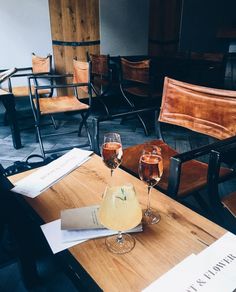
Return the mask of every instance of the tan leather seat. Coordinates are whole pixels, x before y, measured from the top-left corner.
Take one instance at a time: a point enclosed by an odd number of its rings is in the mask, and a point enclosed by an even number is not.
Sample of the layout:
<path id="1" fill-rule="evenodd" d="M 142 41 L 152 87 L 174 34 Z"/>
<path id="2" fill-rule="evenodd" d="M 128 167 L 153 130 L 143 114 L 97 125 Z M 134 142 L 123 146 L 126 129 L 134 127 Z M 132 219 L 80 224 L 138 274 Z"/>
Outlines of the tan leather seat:
<path id="1" fill-rule="evenodd" d="M 166 77 L 164 85 L 161 108 L 157 124 L 158 133 L 161 133 L 161 124 L 166 123 L 181 127 L 221 140 L 222 143 L 231 137 L 236 136 L 236 91 L 209 88 L 178 81 Z M 178 199 L 191 194 L 196 194 L 196 192 L 207 186 L 208 164 L 196 160 L 197 158 L 207 154 L 209 155 L 211 150 L 219 146 L 220 141 L 199 148 L 195 150 L 180 154 L 163 141 L 161 135 L 158 139 L 150 142 L 161 147 L 164 163 L 164 174 L 158 186 L 166 193 Z M 138 176 L 138 163 L 144 144 L 140 144 L 124 149 L 124 157 L 122 163 L 122 167 Z M 231 175 L 232 170 L 229 168 L 221 168 L 219 176 L 221 180 L 225 179 Z"/>
<path id="2" fill-rule="evenodd" d="M 208 164 L 196 160 L 192 160 L 183 164 L 180 179 L 180 183 L 177 196 L 182 197 L 200 190 L 207 185 L 207 180 Z M 167 193 L 170 173 L 170 158 L 178 153 L 173 149 L 162 141 L 160 140 L 153 140 L 148 143 L 161 147 L 162 151 L 164 169 L 163 170 L 163 175 L 159 183 L 158 182 L 158 187 L 165 193 Z M 140 144 L 124 149 L 124 153 L 123 157 L 122 166 L 127 170 L 138 177 L 138 169 L 139 157 L 141 156 L 142 150 L 145 144 Z M 232 171 L 228 168 L 222 168 L 220 172 L 221 177 L 229 175 Z"/>

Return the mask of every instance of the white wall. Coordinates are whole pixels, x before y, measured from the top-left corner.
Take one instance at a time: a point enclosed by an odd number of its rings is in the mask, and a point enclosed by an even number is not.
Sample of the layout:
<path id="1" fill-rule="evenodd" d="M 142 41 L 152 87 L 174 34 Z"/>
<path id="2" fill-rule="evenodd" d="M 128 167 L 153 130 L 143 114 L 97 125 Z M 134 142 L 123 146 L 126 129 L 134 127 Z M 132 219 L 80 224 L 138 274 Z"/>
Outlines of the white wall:
<path id="1" fill-rule="evenodd" d="M 109 54 L 112 56 L 122 55 L 120 56 L 139 55 L 146 55 L 148 52 L 148 44 L 149 0 L 100 0 L 100 42 L 101 40 L 100 49 L 102 54 Z"/>
<path id="2" fill-rule="evenodd" d="M 24 67 L 31 66 L 31 53 L 34 52 L 38 55 L 45 56 L 49 53 L 52 53 L 52 48 L 50 24 L 48 0 L 9 0 L 7 1 L 1 0 L 0 17 L 0 68 L 2 69 L 14 67 Z"/>

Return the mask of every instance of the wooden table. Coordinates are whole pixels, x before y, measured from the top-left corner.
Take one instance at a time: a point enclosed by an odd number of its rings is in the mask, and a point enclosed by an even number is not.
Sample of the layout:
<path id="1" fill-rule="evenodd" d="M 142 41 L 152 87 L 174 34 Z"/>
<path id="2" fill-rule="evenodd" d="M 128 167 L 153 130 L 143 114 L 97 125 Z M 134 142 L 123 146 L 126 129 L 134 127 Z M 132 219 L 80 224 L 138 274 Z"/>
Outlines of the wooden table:
<path id="1" fill-rule="evenodd" d="M 21 140 L 19 128 L 17 121 L 17 114 L 15 108 L 15 102 L 13 94 L 0 88 L 0 99 L 2 102 L 6 110 L 7 116 L 8 117 L 11 130 L 13 145 L 15 149 L 18 149 L 22 147 L 21 142 Z"/>
<path id="2" fill-rule="evenodd" d="M 151 201 L 151 205 L 157 208 L 161 215 L 161 220 L 158 224 L 145 227 L 143 232 L 134 234 L 136 241 L 136 246 L 130 253 L 122 255 L 116 255 L 109 252 L 106 248 L 103 238 L 88 241 L 70 248 L 70 252 L 78 262 L 87 272 L 102 290 L 107 291 L 140 291 L 192 253 L 198 253 L 224 234 L 226 231 L 222 228 L 173 200 L 168 197 L 157 190 L 153 190 Z M 25 198 L 26 200 L 45 222 L 49 222 L 60 217 L 60 210 L 68 208 L 80 207 L 100 203 L 102 194 L 110 178 L 110 172 L 101 161 L 101 158 L 94 154 L 91 159 L 70 174 L 62 180 L 39 196 L 34 199 Z M 144 208 L 147 202 L 147 191 L 145 185 L 141 181 L 121 170 L 117 169 L 114 173 L 114 177 L 119 183 L 130 182 L 134 184 L 138 198 Z M 21 174 L 14 177 L 15 181 L 26 174 Z"/>

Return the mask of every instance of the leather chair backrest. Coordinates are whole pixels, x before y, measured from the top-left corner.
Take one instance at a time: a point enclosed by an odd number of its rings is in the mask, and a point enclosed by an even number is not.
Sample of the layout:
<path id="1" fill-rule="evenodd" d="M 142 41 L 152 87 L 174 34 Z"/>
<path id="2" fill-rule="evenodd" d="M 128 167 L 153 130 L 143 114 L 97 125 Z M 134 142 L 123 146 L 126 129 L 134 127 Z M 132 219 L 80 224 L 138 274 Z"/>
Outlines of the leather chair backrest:
<path id="1" fill-rule="evenodd" d="M 159 117 L 159 121 L 184 127 L 189 129 L 221 140 L 222 139 L 236 135 L 236 91 L 227 90 L 203 87 L 203 86 L 194 85 L 179 81 L 166 77 L 164 84 L 161 109 Z"/>
<path id="2" fill-rule="evenodd" d="M 42 57 L 38 56 L 33 53 L 32 56 L 32 69 L 33 73 L 50 73 L 52 69 L 52 56 L 50 54 L 46 57 Z"/>
<path id="3" fill-rule="evenodd" d="M 77 59 L 73 59 L 73 82 L 76 83 L 90 83 L 90 62 L 75 60 Z M 88 86 L 83 86 L 79 88 L 88 94 Z"/>
<path id="4" fill-rule="evenodd" d="M 138 82 L 146 84 L 149 84 L 150 80 L 149 72 L 150 68 L 150 60 L 135 61 L 130 61 L 124 58 L 121 58 L 121 64 L 122 76 L 123 80 L 126 80 Z"/>
<path id="5" fill-rule="evenodd" d="M 109 55 L 100 55 L 90 54 L 90 59 L 92 64 L 92 68 L 91 70 L 93 74 L 100 75 L 109 75 Z"/>

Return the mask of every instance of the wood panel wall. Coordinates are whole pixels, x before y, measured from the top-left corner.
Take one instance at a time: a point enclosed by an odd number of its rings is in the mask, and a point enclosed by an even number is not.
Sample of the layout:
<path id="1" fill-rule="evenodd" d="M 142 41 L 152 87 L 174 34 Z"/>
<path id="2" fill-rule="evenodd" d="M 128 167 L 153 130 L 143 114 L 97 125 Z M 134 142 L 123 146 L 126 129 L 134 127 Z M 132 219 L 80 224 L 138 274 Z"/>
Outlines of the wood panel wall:
<path id="1" fill-rule="evenodd" d="M 175 53 L 178 48 L 180 27 L 181 17 L 182 4 L 182 0 L 150 0 L 150 6 L 149 29 L 149 55 L 153 56 L 166 55 L 170 55 Z"/>
<path id="2" fill-rule="evenodd" d="M 49 0 L 49 8 L 51 27 L 51 31 L 53 46 L 53 51 L 55 68 L 58 73 L 65 73 L 72 72 L 72 61 L 74 57 L 76 57 L 81 60 L 86 60 L 86 51 L 93 53 L 100 53 L 99 14 L 99 0 Z M 88 42 L 96 42 L 97 44 L 88 45 Z"/>

